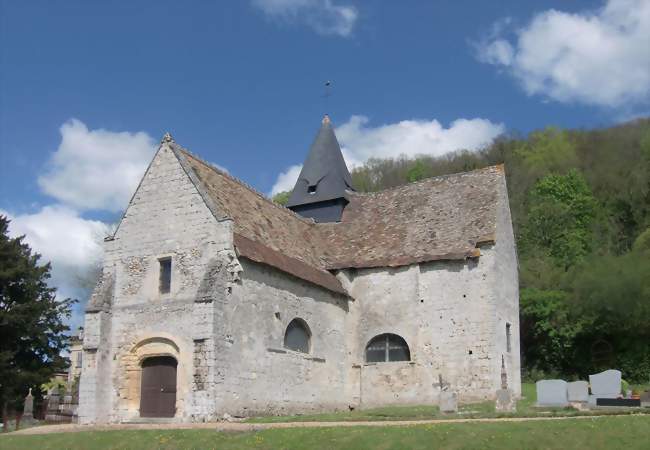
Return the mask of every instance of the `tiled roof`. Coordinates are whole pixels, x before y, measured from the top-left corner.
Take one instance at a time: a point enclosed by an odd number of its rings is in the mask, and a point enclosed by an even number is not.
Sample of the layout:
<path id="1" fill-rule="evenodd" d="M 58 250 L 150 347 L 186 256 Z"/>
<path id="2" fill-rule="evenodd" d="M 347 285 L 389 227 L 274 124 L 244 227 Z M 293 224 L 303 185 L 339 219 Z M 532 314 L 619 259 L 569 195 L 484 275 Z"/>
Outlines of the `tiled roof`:
<path id="1" fill-rule="evenodd" d="M 495 166 L 475 171 L 427 179 L 399 187 L 373 193 L 349 193 L 350 202 L 345 208 L 341 223 L 326 223 L 317 225 L 328 244 L 327 267 L 332 268 L 400 266 L 425 261 L 451 259 L 462 259 L 479 255 L 475 246 L 486 242 L 494 241 L 498 195 L 497 185 L 503 175 L 502 166 Z"/>
<path id="2" fill-rule="evenodd" d="M 375 193 L 362 193 L 348 192 L 349 203 L 345 209 L 340 223 L 317 223 L 299 216 L 288 209 L 273 202 L 240 181 L 208 164 L 173 143 L 172 148 L 196 182 L 217 217 L 232 219 L 235 236 L 235 246 L 242 256 L 277 268 L 298 277 L 339 293 L 345 292 L 338 279 L 328 271 L 332 269 L 398 266 L 434 260 L 461 259 L 478 256 L 477 244 L 494 241 L 499 184 L 503 182 L 503 166 L 495 166 L 469 172 L 432 178 Z"/>

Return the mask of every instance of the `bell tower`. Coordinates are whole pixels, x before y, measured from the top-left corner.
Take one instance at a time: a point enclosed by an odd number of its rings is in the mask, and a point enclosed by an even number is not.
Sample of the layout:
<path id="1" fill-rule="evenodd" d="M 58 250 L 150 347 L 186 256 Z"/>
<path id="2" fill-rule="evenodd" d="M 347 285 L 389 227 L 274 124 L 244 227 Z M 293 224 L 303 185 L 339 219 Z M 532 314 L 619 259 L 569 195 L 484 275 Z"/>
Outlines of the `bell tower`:
<path id="1" fill-rule="evenodd" d="M 325 115 L 317 135 L 312 144 L 297 181 L 287 204 L 288 208 L 305 217 L 312 218 L 317 222 L 340 222 L 344 207 L 348 204 L 347 191 L 354 191 L 351 176 L 345 163 L 340 146 L 335 135 L 329 116 Z"/>

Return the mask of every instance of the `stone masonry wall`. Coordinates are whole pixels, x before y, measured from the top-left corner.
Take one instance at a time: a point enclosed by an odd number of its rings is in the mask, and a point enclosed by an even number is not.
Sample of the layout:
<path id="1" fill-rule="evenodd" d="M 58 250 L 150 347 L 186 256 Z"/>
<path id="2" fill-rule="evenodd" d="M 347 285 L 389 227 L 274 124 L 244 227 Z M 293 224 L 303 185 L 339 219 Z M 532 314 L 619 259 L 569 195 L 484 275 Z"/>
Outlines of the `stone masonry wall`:
<path id="1" fill-rule="evenodd" d="M 496 260 L 492 274 L 495 296 L 498 300 L 495 305 L 496 313 L 496 332 L 492 352 L 497 359 L 494 369 L 495 382 L 501 383 L 501 358 L 503 354 L 507 376 L 508 388 L 512 390 L 518 398 L 521 394 L 520 338 L 519 315 L 519 296 L 518 263 L 505 179 L 504 177 L 499 188 L 500 192 L 497 215 L 497 236 L 495 248 Z M 510 352 L 507 348 L 506 324 L 510 324 Z"/>
<path id="2" fill-rule="evenodd" d="M 204 348 L 209 348 L 212 336 L 204 331 L 204 335 L 196 336 L 197 322 L 206 323 L 211 332 L 214 313 L 213 299 L 208 299 L 197 307 L 196 300 L 208 269 L 214 261 L 232 252 L 231 222 L 218 222 L 209 210 L 169 147 L 163 143 L 151 164 L 131 202 L 113 240 L 105 243 L 104 272 L 114 272 L 114 297 L 109 311 L 111 326 L 100 331 L 93 324 L 92 314 L 87 314 L 86 323 L 90 328 L 85 336 L 88 343 L 97 334 L 99 353 L 105 353 L 107 362 L 100 371 L 107 375 L 103 381 L 90 370 L 84 372 L 86 391 L 81 393 L 82 410 L 88 411 L 82 422 L 124 421 L 139 417 L 140 358 L 168 353 L 178 359 L 177 416 L 180 420 L 191 420 L 196 409 L 214 414 L 214 403 L 197 405 L 193 390 L 195 351 L 194 338 L 202 339 Z M 172 257 L 171 293 L 159 294 L 159 258 Z M 105 398 L 97 395 L 106 391 Z"/>
<path id="3" fill-rule="evenodd" d="M 349 299 L 289 276 L 274 269 L 242 259 L 241 282 L 234 287 L 230 301 L 224 306 L 222 323 L 215 330 L 217 349 L 217 364 L 221 369 L 216 390 L 218 409 L 234 415 L 279 414 L 347 409 L 352 400 L 344 394 L 348 363 L 346 355 L 345 326 Z M 286 327 L 295 318 L 302 318 L 311 330 L 311 352 L 307 354 L 285 349 L 283 345 Z"/>
<path id="4" fill-rule="evenodd" d="M 489 300 L 490 287 L 482 277 L 492 255 L 489 250 L 478 261 L 458 262 L 434 262 L 393 269 L 358 270 L 352 281 L 354 302 L 353 311 L 359 322 L 355 338 L 357 346 L 352 350 L 360 375 L 361 406 L 365 407 L 389 404 L 418 404 L 437 403 L 440 390 L 440 378 L 450 389 L 458 391 L 461 401 L 480 400 L 493 394 L 494 388 L 490 371 L 491 345 L 494 333 L 491 321 L 493 306 Z M 411 354 L 411 362 L 365 363 L 365 346 L 373 337 L 384 333 L 397 334 L 406 340 Z"/>
<path id="5" fill-rule="evenodd" d="M 349 374 L 349 385 L 358 382 L 361 407 L 391 404 L 412 404 L 437 403 L 441 386 L 458 392 L 460 402 L 467 402 L 493 398 L 500 385 L 501 354 L 505 358 L 510 388 L 520 395 L 518 297 L 517 263 L 512 230 L 504 185 L 501 194 L 497 240 L 495 245 L 482 246 L 480 258 L 464 261 L 438 261 L 397 268 L 345 271 L 346 283 L 355 301 L 351 303 L 349 321 L 354 324 L 354 331 L 348 339 L 348 349 L 359 375 Z M 384 333 L 397 334 L 406 340 L 411 353 L 411 362 L 365 363 L 365 346 L 373 337 Z M 505 323 L 511 323 L 511 352 L 506 351 Z"/>

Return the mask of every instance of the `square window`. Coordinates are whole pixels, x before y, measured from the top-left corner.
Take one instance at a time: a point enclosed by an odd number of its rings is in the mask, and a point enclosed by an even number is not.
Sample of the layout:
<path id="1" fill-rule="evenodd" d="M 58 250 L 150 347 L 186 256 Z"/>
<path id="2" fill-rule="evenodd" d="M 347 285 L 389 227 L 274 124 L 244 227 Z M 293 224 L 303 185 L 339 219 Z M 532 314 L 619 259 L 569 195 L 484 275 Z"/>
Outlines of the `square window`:
<path id="1" fill-rule="evenodd" d="M 162 294 L 166 294 L 170 292 L 171 282 L 171 258 L 163 258 L 159 260 L 160 267 L 159 286 L 159 292 Z"/>

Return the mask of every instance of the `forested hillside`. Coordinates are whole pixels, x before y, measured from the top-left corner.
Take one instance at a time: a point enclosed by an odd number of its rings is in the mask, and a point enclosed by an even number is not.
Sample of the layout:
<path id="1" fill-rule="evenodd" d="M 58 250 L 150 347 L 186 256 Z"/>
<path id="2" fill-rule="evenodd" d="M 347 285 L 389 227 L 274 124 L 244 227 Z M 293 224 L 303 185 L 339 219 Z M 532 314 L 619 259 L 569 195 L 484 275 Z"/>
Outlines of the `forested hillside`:
<path id="1" fill-rule="evenodd" d="M 648 382 L 650 375 L 650 118 L 610 128 L 585 131 L 550 128 L 532 133 L 527 137 L 506 136 L 479 152 L 462 151 L 439 158 L 427 156 L 369 161 L 351 172 L 356 188 L 361 191 L 374 191 L 438 175 L 465 171 L 505 162 L 510 201 L 518 247 L 520 268 L 522 349 L 526 374 L 534 378 L 544 375 L 582 376 L 604 367 L 621 369 L 629 382 Z"/>

